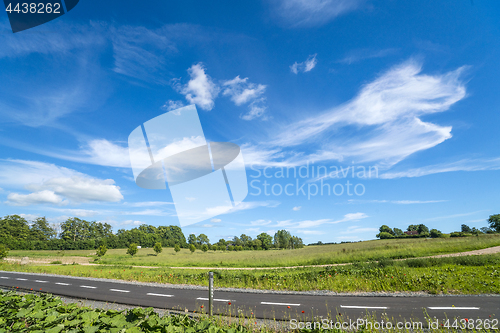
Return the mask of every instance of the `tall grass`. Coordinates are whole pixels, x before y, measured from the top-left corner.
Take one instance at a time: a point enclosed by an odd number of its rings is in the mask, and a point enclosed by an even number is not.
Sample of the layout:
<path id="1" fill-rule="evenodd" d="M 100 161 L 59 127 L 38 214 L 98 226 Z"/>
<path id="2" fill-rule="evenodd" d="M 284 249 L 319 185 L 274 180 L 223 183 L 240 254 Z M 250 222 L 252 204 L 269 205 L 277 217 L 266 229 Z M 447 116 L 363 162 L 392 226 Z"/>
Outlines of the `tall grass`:
<path id="1" fill-rule="evenodd" d="M 210 251 L 205 253 L 199 250 L 193 253 L 183 248 L 178 254 L 171 248 L 165 248 L 161 254 L 155 257 L 153 249 L 142 249 L 133 257 L 126 254 L 126 249 L 110 249 L 99 262 L 108 265 L 127 265 L 150 266 L 183 267 L 280 267 L 304 265 L 315 265 L 372 261 L 377 260 L 411 258 L 482 249 L 500 245 L 500 234 L 493 234 L 462 238 L 411 239 L 374 240 L 356 243 L 352 243 L 316 246 L 308 246 L 302 249 L 288 250 L 249 251 L 234 252 Z M 66 256 L 89 256 L 96 251 L 84 250 L 72 251 L 10 251 L 9 256 L 20 257 L 27 256 L 31 258 L 52 256 L 60 258 L 62 253 Z"/>

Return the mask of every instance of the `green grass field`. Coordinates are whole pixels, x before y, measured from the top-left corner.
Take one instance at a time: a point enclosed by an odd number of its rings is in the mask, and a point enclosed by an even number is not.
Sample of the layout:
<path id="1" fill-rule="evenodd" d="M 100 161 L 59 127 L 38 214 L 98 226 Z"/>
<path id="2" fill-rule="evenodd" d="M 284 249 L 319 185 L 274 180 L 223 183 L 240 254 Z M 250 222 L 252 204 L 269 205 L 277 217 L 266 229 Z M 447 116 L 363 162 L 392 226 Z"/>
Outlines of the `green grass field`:
<path id="1" fill-rule="evenodd" d="M 178 254 L 171 248 L 164 248 L 162 253 L 155 257 L 153 249 L 142 249 L 133 257 L 126 254 L 126 249 L 115 249 L 109 250 L 99 263 L 111 265 L 163 266 L 168 267 L 281 267 L 303 265 L 313 265 L 360 262 L 388 259 L 394 259 L 411 258 L 482 249 L 500 245 L 500 234 L 493 234 L 459 238 L 410 239 L 375 240 L 355 243 L 315 246 L 308 246 L 302 249 L 290 250 L 248 251 L 235 252 L 209 251 L 205 253 L 199 250 L 193 253 L 186 249 L 182 249 Z M 91 250 L 79 250 L 77 251 L 9 251 L 9 257 L 19 257 L 42 258 L 53 257 L 55 261 L 62 256 L 84 256 L 93 258 Z"/>
<path id="2" fill-rule="evenodd" d="M 411 259 L 405 261 L 383 260 L 377 263 L 360 263 L 342 266 L 286 269 L 252 270 L 214 270 L 214 282 L 216 287 L 234 287 L 260 289 L 305 291 L 310 290 L 327 290 L 339 292 L 373 292 L 413 292 L 420 291 L 436 294 L 442 293 L 457 294 L 500 294 L 500 254 L 490 255 L 441 258 Z M 0 263 L 0 270 L 56 274 L 86 277 L 106 278 L 133 281 L 181 284 L 208 285 L 208 270 L 186 270 L 163 268 L 151 269 L 126 266 L 88 266 L 78 265 L 38 266 Z"/>

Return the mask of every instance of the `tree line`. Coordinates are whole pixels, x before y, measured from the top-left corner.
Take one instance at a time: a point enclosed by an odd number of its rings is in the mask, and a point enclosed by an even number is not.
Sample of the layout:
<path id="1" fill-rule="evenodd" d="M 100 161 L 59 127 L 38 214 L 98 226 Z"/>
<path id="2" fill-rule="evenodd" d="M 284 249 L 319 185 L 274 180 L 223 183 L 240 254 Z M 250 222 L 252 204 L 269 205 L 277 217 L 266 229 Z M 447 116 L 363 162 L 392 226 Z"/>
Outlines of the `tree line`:
<path id="1" fill-rule="evenodd" d="M 74 217 L 68 219 L 59 225 L 60 233 L 56 232 L 55 228 L 49 224 L 45 217 L 40 217 L 30 222 L 18 215 L 8 215 L 0 219 L 0 243 L 12 250 L 89 250 L 101 248 L 111 249 L 118 248 L 127 248 L 132 244 L 152 248 L 159 243 L 161 247 L 188 248 L 192 245 L 195 249 L 208 250 L 249 250 L 294 249 L 304 247 L 302 239 L 285 230 L 278 230 L 273 237 L 265 233 L 261 233 L 254 239 L 244 234 L 239 237 L 235 236 L 232 240 L 221 239 L 212 245 L 207 235 L 201 234 L 197 236 L 192 234 L 186 239 L 180 227 L 176 226 L 161 226 L 157 227 L 144 224 L 130 230 L 120 229 L 114 235 L 111 224 L 95 221 L 88 221 Z"/>
<path id="2" fill-rule="evenodd" d="M 49 224 L 45 217 L 40 217 L 31 222 L 18 215 L 9 215 L 0 219 L 0 243 L 12 250 L 89 250 L 98 248 L 103 245 L 109 248 L 126 248 L 132 243 L 136 243 L 144 247 L 152 247 L 158 242 L 165 247 L 173 247 L 177 244 L 181 247 L 187 247 L 186 239 L 180 227 L 176 226 L 162 226 L 156 227 L 148 225 L 144 225 L 128 230 L 121 229 L 114 235 L 111 224 L 94 221 L 88 221 L 74 217 L 60 224 L 60 231 L 59 236 L 54 228 Z"/>
<path id="3" fill-rule="evenodd" d="M 261 233 L 254 239 L 250 236 L 243 234 L 239 237 L 235 236 L 232 240 L 219 239 L 218 242 L 211 244 L 209 238 L 204 234 L 197 235 L 191 233 L 188 237 L 188 243 L 192 249 L 200 249 L 204 251 L 211 250 L 227 250 L 231 251 L 252 250 L 286 249 L 294 249 L 303 248 L 304 246 L 302 239 L 296 236 L 292 236 L 287 230 L 278 230 L 273 237 L 266 233 Z"/>
<path id="4" fill-rule="evenodd" d="M 379 229 L 379 233 L 375 236 L 380 239 L 403 238 L 408 238 L 431 237 L 431 238 L 448 237 L 449 236 L 444 234 L 438 229 L 429 229 L 425 224 L 412 225 L 414 224 L 408 226 L 405 232 L 398 228 L 391 228 L 386 225 L 382 225 Z M 472 228 L 465 224 L 461 224 L 461 230 L 450 233 L 449 237 L 463 237 L 474 235 L 485 234 L 500 233 L 500 214 L 496 214 L 494 215 L 490 215 L 487 221 L 489 225 L 488 227 L 482 227 L 478 229 L 475 227 Z"/>

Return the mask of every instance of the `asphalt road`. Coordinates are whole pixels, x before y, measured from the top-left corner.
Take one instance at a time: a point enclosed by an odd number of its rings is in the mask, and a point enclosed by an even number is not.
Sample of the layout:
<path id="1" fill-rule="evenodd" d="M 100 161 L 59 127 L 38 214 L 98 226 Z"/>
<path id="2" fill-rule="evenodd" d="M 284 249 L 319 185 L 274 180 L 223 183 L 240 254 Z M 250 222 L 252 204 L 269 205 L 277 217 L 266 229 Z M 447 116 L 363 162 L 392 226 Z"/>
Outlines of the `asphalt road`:
<path id="1" fill-rule="evenodd" d="M 425 312 L 431 317 L 435 317 L 442 322 L 447 318 L 458 318 L 498 320 L 500 316 L 500 297 L 496 296 L 392 296 L 337 296 L 240 292 L 216 291 L 214 293 L 214 314 L 237 314 L 243 312 L 246 316 L 267 319 L 308 321 L 320 317 L 335 317 L 353 321 L 363 318 L 368 312 L 381 319 L 386 316 L 396 321 L 422 321 L 426 328 Z M 52 293 L 56 295 L 130 305 L 187 311 L 206 312 L 208 308 L 208 289 L 182 289 L 165 286 L 153 286 L 137 283 L 116 282 L 112 280 L 100 281 L 91 279 L 61 276 L 55 277 L 41 274 L 10 272 L 0 271 L 0 286 L 10 289 Z"/>

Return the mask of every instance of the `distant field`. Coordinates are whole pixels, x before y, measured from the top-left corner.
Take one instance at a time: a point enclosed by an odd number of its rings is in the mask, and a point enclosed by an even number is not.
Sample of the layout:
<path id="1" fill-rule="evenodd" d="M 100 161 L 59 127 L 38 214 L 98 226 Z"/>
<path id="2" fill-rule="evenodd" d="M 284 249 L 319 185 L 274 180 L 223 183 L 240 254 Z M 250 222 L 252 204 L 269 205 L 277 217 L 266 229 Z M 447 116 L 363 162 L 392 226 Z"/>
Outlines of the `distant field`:
<path id="1" fill-rule="evenodd" d="M 171 248 L 164 248 L 160 255 L 155 256 L 153 249 L 140 249 L 137 255 L 133 257 L 127 255 L 125 249 L 112 249 L 99 261 L 101 264 L 114 265 L 158 266 L 173 267 L 278 267 L 360 262 L 388 259 L 396 259 L 417 257 L 476 250 L 500 245 L 500 234 L 456 238 L 418 239 L 405 239 L 377 240 L 355 243 L 315 246 L 308 246 L 302 249 L 290 250 L 249 251 L 233 252 L 209 251 L 205 253 L 199 250 L 193 253 L 186 249 L 182 249 L 178 254 Z M 63 256 L 78 256 L 93 257 L 94 250 L 76 250 L 74 251 L 9 251 L 9 257 L 16 257 L 45 258 L 52 257 L 56 260 Z"/>

